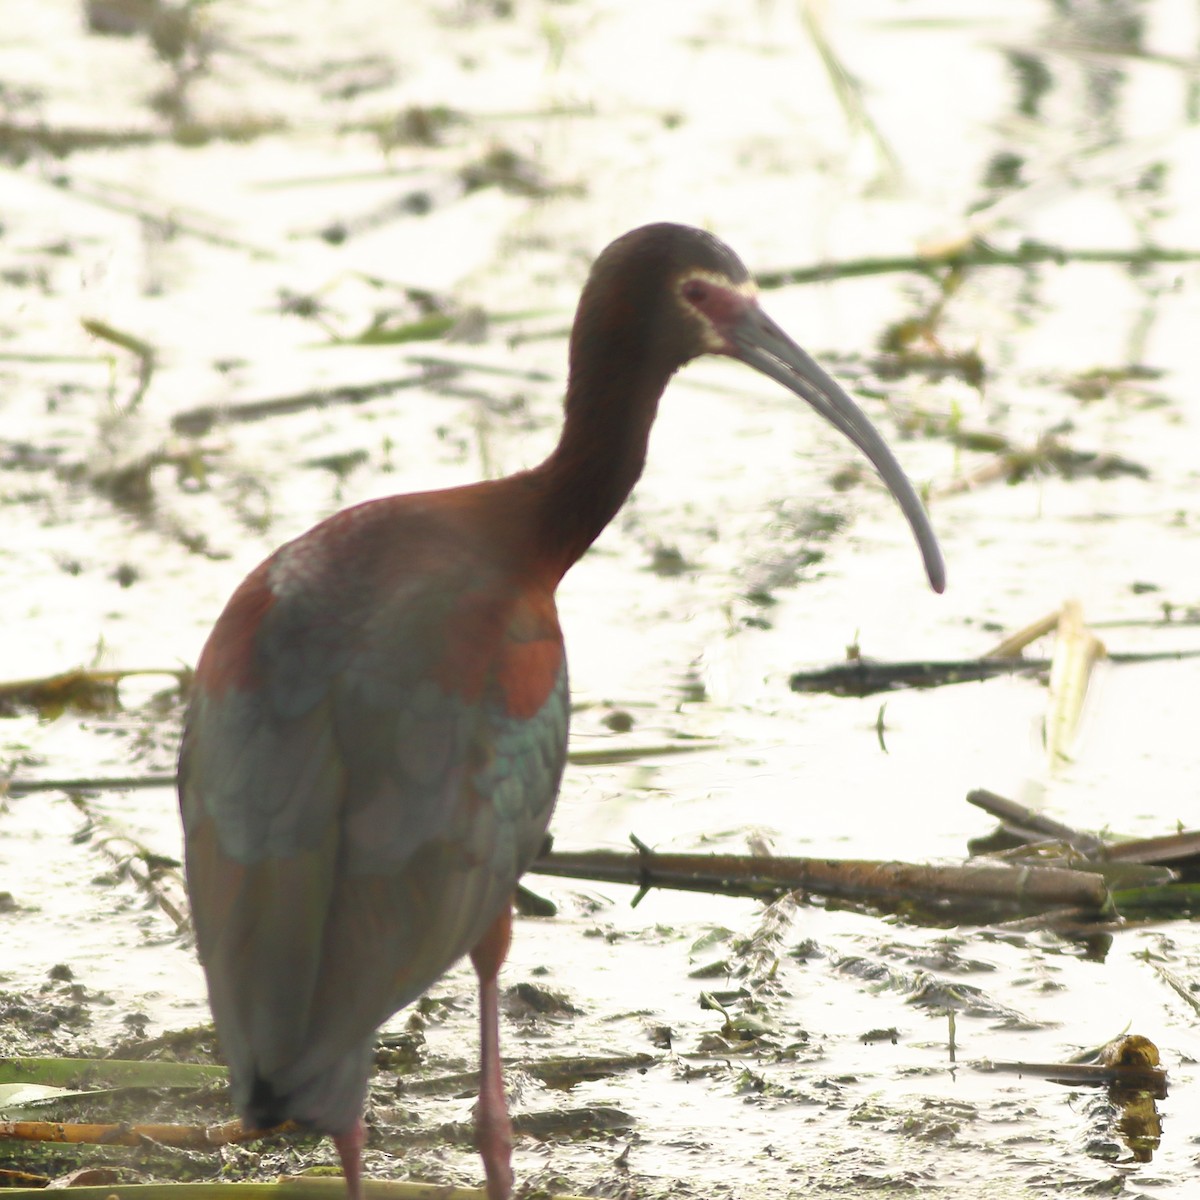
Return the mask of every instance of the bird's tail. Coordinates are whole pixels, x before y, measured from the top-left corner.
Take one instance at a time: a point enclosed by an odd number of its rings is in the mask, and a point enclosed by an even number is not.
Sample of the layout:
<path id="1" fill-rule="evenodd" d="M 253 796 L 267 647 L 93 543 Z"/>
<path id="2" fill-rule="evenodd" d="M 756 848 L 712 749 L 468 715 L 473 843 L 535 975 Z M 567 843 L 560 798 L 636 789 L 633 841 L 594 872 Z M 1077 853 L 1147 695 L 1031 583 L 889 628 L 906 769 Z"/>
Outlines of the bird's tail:
<path id="1" fill-rule="evenodd" d="M 288 1096 L 277 1094 L 271 1081 L 256 1074 L 252 1081 L 249 1098 L 242 1112 L 243 1122 L 248 1131 L 259 1131 L 269 1129 L 282 1124 L 290 1118 Z"/>
<path id="2" fill-rule="evenodd" d="M 314 1068 L 302 1059 L 286 1071 L 263 1070 L 258 1064 L 247 1064 L 246 1072 L 231 1071 L 233 1100 L 247 1130 L 258 1131 L 273 1128 L 290 1120 L 303 1127 L 329 1134 L 342 1135 L 354 1129 L 362 1111 L 374 1048 L 374 1039 L 372 1035 L 333 1060 Z"/>

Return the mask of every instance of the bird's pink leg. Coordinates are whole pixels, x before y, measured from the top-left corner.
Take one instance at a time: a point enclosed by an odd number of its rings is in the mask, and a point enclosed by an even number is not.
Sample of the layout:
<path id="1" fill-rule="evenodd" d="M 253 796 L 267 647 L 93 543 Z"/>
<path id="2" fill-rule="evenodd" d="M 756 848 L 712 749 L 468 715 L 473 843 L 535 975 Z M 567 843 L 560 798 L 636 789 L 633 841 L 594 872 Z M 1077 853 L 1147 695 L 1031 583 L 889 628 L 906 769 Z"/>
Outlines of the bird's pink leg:
<path id="1" fill-rule="evenodd" d="M 362 1200 L 363 1196 L 361 1173 L 361 1153 L 365 1140 L 365 1125 L 360 1117 L 351 1130 L 346 1133 L 332 1136 L 342 1164 L 349 1200 Z"/>
<path id="2" fill-rule="evenodd" d="M 498 974 L 509 947 L 511 935 L 511 906 L 507 906 L 470 954 L 479 979 L 480 1000 L 481 1053 L 479 1098 L 476 1110 L 476 1138 L 486 1175 L 488 1200 L 510 1200 L 514 1176 L 511 1165 L 512 1136 L 504 1089 L 499 1048 L 498 1005 Z"/>

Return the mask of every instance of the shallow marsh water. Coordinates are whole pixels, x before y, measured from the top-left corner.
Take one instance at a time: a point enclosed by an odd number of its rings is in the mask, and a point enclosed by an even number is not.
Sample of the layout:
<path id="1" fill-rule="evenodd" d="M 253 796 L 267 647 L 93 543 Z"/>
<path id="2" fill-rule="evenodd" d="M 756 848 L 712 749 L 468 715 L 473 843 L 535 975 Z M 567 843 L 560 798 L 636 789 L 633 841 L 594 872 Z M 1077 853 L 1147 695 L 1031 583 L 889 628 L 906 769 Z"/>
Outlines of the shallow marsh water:
<path id="1" fill-rule="evenodd" d="M 192 662 L 231 588 L 266 552 L 347 502 L 508 472 L 539 460 L 556 437 L 567 329 L 588 262 L 611 237 L 648 219 L 709 226 L 759 271 L 902 253 L 981 232 L 1002 249 L 1032 238 L 1071 250 L 1159 246 L 1200 252 L 1199 19 L 1193 4 L 836 4 L 451 3 L 423 6 L 238 3 L 201 6 L 175 60 L 163 26 L 124 38 L 89 33 L 78 5 L 9 1 L 0 47 L 5 162 L 0 173 L 0 567 L 6 580 L 0 675 L 9 680 L 84 666 L 176 668 Z M 1150 623 L 1198 604 L 1200 266 L 979 268 L 948 289 L 911 271 L 770 291 L 764 306 L 861 397 L 930 501 L 950 570 L 946 595 L 929 593 L 904 521 L 868 472 L 835 491 L 854 453 L 774 385 L 731 363 L 694 363 L 671 384 L 636 494 L 560 593 L 577 704 L 574 749 L 713 741 L 706 750 L 568 770 L 553 829 L 559 846 L 741 850 L 764 839 L 782 854 L 954 861 L 990 824 L 963 800 L 974 786 L 1036 800 L 1068 824 L 1144 836 L 1196 825 L 1195 660 L 1104 669 L 1071 761 L 1049 771 L 1040 738 L 1046 691 L 1036 680 L 1002 680 L 888 697 L 880 747 L 879 700 L 791 694 L 792 671 L 841 659 L 852 642 L 879 659 L 963 658 L 1075 596 L 1114 651 L 1200 648 L 1200 626 Z M 1155 967 L 1200 988 L 1200 930 L 1195 921 L 1119 932 L 1102 962 L 1050 935 L 927 929 L 846 912 L 655 892 L 630 910 L 631 890 L 533 879 L 560 916 L 521 920 L 505 979 L 561 992 L 578 1012 L 537 1013 L 514 995 L 503 1033 L 518 1114 L 609 1105 L 629 1118 L 613 1133 L 519 1140 L 517 1178 L 572 1192 L 752 1196 L 928 1191 L 944 1195 L 1191 1194 L 1200 1151 L 1197 1017 Z M 92 1049 L 202 1023 L 207 1013 L 194 952 L 101 850 L 106 834 L 123 834 L 170 858 L 181 849 L 171 790 L 90 795 L 86 813 L 55 791 L 0 800 L 0 991 L 49 1016 L 40 1032 L 22 1015 L 0 1024 L 0 1050 Z M 168 676 L 123 684 L 121 713 L 0 719 L 0 765 L 20 780 L 170 772 L 181 710 Z M 1159 1044 L 1171 1076 L 1160 1148 L 1140 1164 L 1087 1093 L 975 1070 L 981 1060 L 1060 1061 L 1129 1027 Z M 373 1176 L 478 1181 L 471 1149 L 434 1142 L 399 1155 L 394 1128 L 467 1119 L 470 1098 L 399 1095 L 380 1077 Z M 956 486 L 993 460 L 945 435 L 958 427 L 1123 457 L 1149 473 Z M 474 1065 L 473 976 L 460 968 L 432 990 L 421 1074 L 445 1075 Z M 367 400 L 209 426 L 183 414 L 383 380 L 408 383 Z M 654 1064 L 555 1093 L 525 1068 L 550 1055 L 640 1055 Z M 452 340 L 371 345 L 334 342 L 428 317 L 425 293 L 459 319 Z M 890 328 L 924 319 L 935 370 L 895 372 L 879 348 Z M 705 992 L 767 1027 L 759 1041 L 728 1040 Z M 99 322 L 154 347 L 154 368 L 142 393 L 138 357 L 81 322 Z M 822 39 L 863 90 L 840 94 L 817 48 Z M 12 130 L 39 127 L 80 134 L 68 154 Z M 935 362 L 972 351 L 985 367 L 981 385 Z M 1087 372 L 1133 366 L 1154 374 L 1090 387 Z M 635 718 L 629 734 L 604 723 L 615 709 Z M 947 1008 L 954 1005 L 957 1063 L 950 1062 Z M 259 1169 L 299 1159 L 275 1147 Z"/>

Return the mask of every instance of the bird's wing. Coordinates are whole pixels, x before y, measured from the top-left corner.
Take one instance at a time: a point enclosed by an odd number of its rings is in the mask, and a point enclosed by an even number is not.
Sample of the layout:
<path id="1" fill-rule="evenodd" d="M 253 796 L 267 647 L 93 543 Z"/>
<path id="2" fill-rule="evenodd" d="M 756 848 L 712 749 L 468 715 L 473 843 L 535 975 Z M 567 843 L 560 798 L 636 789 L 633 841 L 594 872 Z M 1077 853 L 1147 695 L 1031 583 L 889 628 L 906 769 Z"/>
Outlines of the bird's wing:
<path id="1" fill-rule="evenodd" d="M 265 1082 L 277 1108 L 270 1110 L 328 1128 L 348 1127 L 357 1114 L 366 1075 L 365 1048 L 379 1022 L 420 993 L 483 935 L 537 851 L 553 804 L 565 756 L 568 710 L 566 671 L 551 597 L 526 595 L 502 577 L 449 562 L 378 562 L 332 588 L 344 554 L 361 565 L 363 554 L 316 552 L 301 540 L 252 575 L 230 602 L 202 656 L 181 750 L 180 779 L 194 922 L 222 1047 L 232 1069 L 236 1101 L 245 1112 Z"/>

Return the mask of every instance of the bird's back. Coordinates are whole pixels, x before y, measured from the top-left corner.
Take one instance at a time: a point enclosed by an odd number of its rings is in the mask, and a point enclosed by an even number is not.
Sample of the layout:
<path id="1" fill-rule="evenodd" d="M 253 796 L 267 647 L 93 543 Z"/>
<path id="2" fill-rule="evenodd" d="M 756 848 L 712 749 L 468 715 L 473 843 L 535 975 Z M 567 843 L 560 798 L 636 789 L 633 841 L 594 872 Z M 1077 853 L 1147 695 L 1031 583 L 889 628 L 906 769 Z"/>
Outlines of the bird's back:
<path id="1" fill-rule="evenodd" d="M 346 511 L 284 547 L 253 572 L 230 601 L 201 656 L 181 749 L 180 788 L 193 914 L 221 1045 L 231 1069 L 235 1102 L 250 1122 L 261 1127 L 289 1117 L 335 1133 L 351 1127 L 361 1108 L 375 1027 L 426 988 L 481 938 L 538 850 L 556 795 L 565 755 L 569 706 L 565 662 L 551 592 L 513 571 L 478 507 L 496 500 L 486 487 L 379 501 Z"/>

